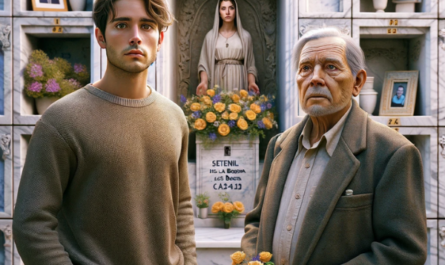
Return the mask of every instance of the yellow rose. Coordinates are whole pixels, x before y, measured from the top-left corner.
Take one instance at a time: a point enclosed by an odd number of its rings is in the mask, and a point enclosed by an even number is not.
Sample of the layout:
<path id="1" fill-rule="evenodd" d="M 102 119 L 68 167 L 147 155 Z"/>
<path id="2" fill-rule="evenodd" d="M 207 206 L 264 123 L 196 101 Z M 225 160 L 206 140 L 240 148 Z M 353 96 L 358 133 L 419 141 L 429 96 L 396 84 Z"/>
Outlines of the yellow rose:
<path id="1" fill-rule="evenodd" d="M 247 118 L 250 120 L 255 120 L 256 118 L 256 114 L 255 112 L 251 110 L 247 110 L 245 113 Z"/>
<path id="2" fill-rule="evenodd" d="M 245 90 L 240 90 L 240 94 L 241 98 L 246 98 L 248 96 L 248 92 Z"/>
<path id="3" fill-rule="evenodd" d="M 231 114 L 230 112 L 229 119 L 232 120 L 237 120 L 238 118 L 238 113 L 232 112 Z"/>
<path id="4" fill-rule="evenodd" d="M 237 126 L 242 130 L 244 130 L 248 129 L 248 125 L 246 121 L 243 119 L 239 119 L 237 122 Z"/>
<path id="5" fill-rule="evenodd" d="M 261 113 L 261 107 L 258 105 L 254 103 L 253 102 L 250 106 L 250 109 L 254 111 L 254 112 L 258 114 Z"/>
<path id="6" fill-rule="evenodd" d="M 234 208 L 233 204 L 229 202 L 226 202 L 224 205 L 223 210 L 225 213 L 229 213 L 233 212 Z"/>
<path id="7" fill-rule="evenodd" d="M 201 101 L 205 103 L 205 104 L 210 106 L 213 103 L 209 96 L 203 96 L 201 99 Z"/>
<path id="8" fill-rule="evenodd" d="M 218 132 L 221 136 L 225 136 L 229 134 L 230 132 L 230 127 L 226 124 L 221 124 L 218 128 Z"/>
<path id="9" fill-rule="evenodd" d="M 202 130 L 206 128 L 206 122 L 202 119 L 200 118 L 196 120 L 194 125 L 195 127 L 195 129 L 200 130 Z"/>
<path id="10" fill-rule="evenodd" d="M 212 112 L 208 112 L 206 115 L 206 121 L 210 123 L 211 123 L 215 122 L 216 118 L 216 115 Z"/>
<path id="11" fill-rule="evenodd" d="M 234 253 L 230 256 L 233 262 L 233 264 L 239 264 L 243 262 L 246 256 L 246 254 L 244 252 L 238 251 Z"/>
<path id="12" fill-rule="evenodd" d="M 238 103 L 240 99 L 239 95 L 235 94 L 232 96 L 232 100 L 236 103 Z"/>
<path id="13" fill-rule="evenodd" d="M 243 203 L 239 201 L 235 201 L 233 204 L 236 211 L 237 210 L 239 213 L 243 213 L 245 209 Z"/>
<path id="14" fill-rule="evenodd" d="M 240 106 L 236 104 L 230 104 L 229 106 L 229 110 L 233 112 L 239 113 L 241 110 L 241 106 Z"/>
<path id="15" fill-rule="evenodd" d="M 201 104 L 197 103 L 192 103 L 190 107 L 191 111 L 193 111 L 193 112 L 201 110 Z"/>
<path id="16" fill-rule="evenodd" d="M 264 264 L 259 261 L 251 261 L 247 264 L 250 265 L 262 265 Z"/>
<path id="17" fill-rule="evenodd" d="M 226 120 L 229 119 L 229 114 L 226 110 L 225 112 L 221 114 L 221 117 Z"/>
<path id="18" fill-rule="evenodd" d="M 272 256 L 273 255 L 269 252 L 262 252 L 259 254 L 259 258 L 261 262 L 267 262 L 271 260 Z"/>
<path id="19" fill-rule="evenodd" d="M 225 110 L 225 104 L 220 102 L 216 103 L 214 105 L 215 110 L 216 110 L 221 113 L 222 112 Z"/>
<path id="20" fill-rule="evenodd" d="M 211 209 L 212 213 L 219 213 L 217 212 L 221 211 L 224 206 L 224 204 L 223 203 L 219 201 L 219 202 L 214 203 Z"/>
<path id="21" fill-rule="evenodd" d="M 269 118 L 265 117 L 262 119 L 262 120 L 266 128 L 266 129 L 270 129 L 274 126 L 273 125 Z"/>
<path id="22" fill-rule="evenodd" d="M 215 95 L 215 91 L 212 89 L 208 89 L 206 92 L 208 96 L 213 97 Z"/>

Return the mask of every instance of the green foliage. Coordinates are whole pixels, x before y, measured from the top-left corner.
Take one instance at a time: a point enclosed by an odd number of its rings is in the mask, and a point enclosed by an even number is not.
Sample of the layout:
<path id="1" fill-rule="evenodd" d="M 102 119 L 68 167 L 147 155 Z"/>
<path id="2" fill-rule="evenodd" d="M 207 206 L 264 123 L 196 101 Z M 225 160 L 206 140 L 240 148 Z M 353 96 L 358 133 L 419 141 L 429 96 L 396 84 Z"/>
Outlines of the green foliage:
<path id="1" fill-rule="evenodd" d="M 209 199 L 210 198 L 208 194 L 206 193 L 201 193 L 203 194 L 199 194 L 195 197 L 195 201 L 198 208 L 206 208 L 208 207 L 210 202 Z"/>

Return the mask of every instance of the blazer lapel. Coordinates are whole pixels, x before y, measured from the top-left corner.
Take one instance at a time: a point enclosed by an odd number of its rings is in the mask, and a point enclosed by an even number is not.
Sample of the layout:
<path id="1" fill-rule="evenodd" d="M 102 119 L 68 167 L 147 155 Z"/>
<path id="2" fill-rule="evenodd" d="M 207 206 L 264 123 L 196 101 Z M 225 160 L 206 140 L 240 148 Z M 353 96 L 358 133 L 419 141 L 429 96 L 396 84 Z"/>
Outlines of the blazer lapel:
<path id="1" fill-rule="evenodd" d="M 261 222 L 257 248 L 257 252 L 266 251 L 272 252 L 273 237 L 282 195 L 288 172 L 291 166 L 298 147 L 298 139 L 309 117 L 306 117 L 303 121 L 296 125 L 291 129 L 281 135 L 276 144 L 279 144 L 278 154 L 277 154 L 272 162 L 265 198 L 263 206 L 262 219 L 266 218 L 268 220 Z"/>
<path id="2" fill-rule="evenodd" d="M 367 114 L 362 111 L 353 100 L 352 109 L 347 119 L 339 142 L 335 150 L 322 175 L 313 197 L 309 205 L 304 219 L 296 248 L 296 255 L 292 264 L 307 264 L 311 255 L 317 244 L 328 222 L 337 202 L 356 173 L 360 165 L 360 163 L 355 156 L 359 152 L 366 148 L 366 136 Z"/>

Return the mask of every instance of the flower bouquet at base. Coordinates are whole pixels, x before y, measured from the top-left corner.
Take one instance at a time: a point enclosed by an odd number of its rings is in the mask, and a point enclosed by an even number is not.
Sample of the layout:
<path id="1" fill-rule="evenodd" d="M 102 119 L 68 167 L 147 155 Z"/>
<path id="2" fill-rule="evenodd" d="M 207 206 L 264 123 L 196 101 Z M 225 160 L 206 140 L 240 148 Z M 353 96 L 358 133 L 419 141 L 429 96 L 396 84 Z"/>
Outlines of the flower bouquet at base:
<path id="1" fill-rule="evenodd" d="M 201 193 L 203 194 L 198 194 L 195 198 L 196 205 L 199 209 L 199 218 L 203 219 L 207 218 L 207 211 L 209 204 L 209 195 L 205 194 L 207 193 Z"/>
<path id="2" fill-rule="evenodd" d="M 85 65 L 79 64 L 75 64 L 74 67 L 67 61 L 61 58 L 55 58 L 51 60 L 42 50 L 34 50 L 31 55 L 28 63 L 24 72 L 25 86 L 25 92 L 28 97 L 35 98 L 51 97 L 60 98 L 82 87 L 88 83 L 90 79 L 89 73 Z"/>
<path id="3" fill-rule="evenodd" d="M 230 256 L 232 260 L 232 265 L 244 264 L 249 265 L 274 265 L 274 262 L 270 261 L 273 255 L 269 252 L 262 252 L 260 253 L 250 261 L 246 261 L 246 255 L 245 253 L 241 251 L 237 251 Z"/>
<path id="4" fill-rule="evenodd" d="M 196 132 L 197 136 L 203 139 L 204 147 L 215 141 L 222 139 L 236 140 L 243 136 L 247 136 L 253 139 L 258 136 L 265 137 L 264 130 L 268 130 L 274 127 L 279 128 L 275 118 L 275 97 L 271 95 L 259 95 L 242 89 L 239 93 L 229 92 L 221 92 L 219 86 L 216 85 L 213 89 L 208 89 L 205 95 L 194 95 L 189 98 L 187 98 L 182 95 L 180 101 L 191 131 Z"/>
<path id="5" fill-rule="evenodd" d="M 239 214 L 244 212 L 244 206 L 242 202 L 236 201 L 232 203 L 231 201 L 230 203 L 230 197 L 228 193 L 223 192 L 219 194 L 219 196 L 222 201 L 219 201 L 213 204 L 211 211 L 214 213 L 218 214 L 218 217 L 224 221 L 224 228 L 228 229 L 229 228 L 230 228 L 232 218 L 236 218 Z"/>

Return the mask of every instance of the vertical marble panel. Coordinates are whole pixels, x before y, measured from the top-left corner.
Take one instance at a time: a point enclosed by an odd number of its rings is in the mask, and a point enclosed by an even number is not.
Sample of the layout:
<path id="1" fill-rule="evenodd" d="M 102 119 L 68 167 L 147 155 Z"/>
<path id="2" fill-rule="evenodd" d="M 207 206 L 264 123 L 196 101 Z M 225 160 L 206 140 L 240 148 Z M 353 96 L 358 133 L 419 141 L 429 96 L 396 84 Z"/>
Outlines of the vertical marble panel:
<path id="1" fill-rule="evenodd" d="M 13 250 L 14 247 L 12 235 L 12 220 L 0 220 L 0 264 L 11 265 L 15 263 L 13 261 L 14 257 Z"/>
<path id="2" fill-rule="evenodd" d="M 445 20 L 439 20 L 439 26 L 438 30 L 439 34 L 438 40 L 439 49 L 438 47 L 439 68 L 438 72 L 439 84 L 438 95 L 439 99 L 438 114 L 439 126 L 445 126 L 445 70 Z M 443 4 L 445 7 L 445 2 Z"/>
<path id="3" fill-rule="evenodd" d="M 427 231 L 428 235 L 427 242 L 427 259 L 425 263 L 425 265 L 430 265 L 445 264 L 442 262 L 438 262 L 438 253 L 439 249 L 438 242 L 438 227 L 437 229 L 438 221 L 436 220 L 427 220 Z"/>
<path id="4" fill-rule="evenodd" d="M 6 18 L 0 17 L 0 37 L 1 45 L 0 56 L 0 88 L 0 124 L 12 124 L 12 58 L 12 18 Z"/>
<path id="5" fill-rule="evenodd" d="M 14 203 L 15 203 L 20 182 L 22 170 L 25 162 L 27 151 L 29 144 L 30 139 L 34 129 L 34 126 L 14 126 L 13 131 L 13 152 L 14 150 L 13 157 L 14 155 L 13 162 L 14 188 Z"/>
<path id="6" fill-rule="evenodd" d="M 438 89 L 437 82 L 437 64 L 438 60 L 437 53 L 437 21 L 433 20 L 418 19 L 414 20 L 402 19 L 398 19 L 396 27 L 393 19 L 355 19 L 353 22 L 353 37 L 355 41 L 361 45 L 365 52 L 368 74 L 375 77 L 374 89 L 381 94 L 385 71 L 410 70 L 419 70 L 419 81 L 416 104 L 415 115 L 403 120 L 402 126 L 433 126 L 437 125 L 437 93 Z M 397 34 L 388 34 L 389 28 L 397 28 Z M 379 96 L 376 110 L 379 110 Z M 379 112 L 375 111 L 375 115 Z"/>
<path id="7" fill-rule="evenodd" d="M 197 148 L 196 181 L 196 194 L 207 193 L 210 197 L 210 205 L 221 200 L 218 196 L 220 192 L 228 192 L 232 201 L 241 201 L 245 206 L 245 211 L 242 216 L 253 209 L 253 205 L 257 184 L 259 161 L 259 155 L 258 151 L 259 139 L 257 138 L 250 143 L 249 140 L 225 141 L 217 144 L 213 144 L 205 148 L 201 140 L 196 141 Z M 210 213 L 209 216 L 216 217 L 216 215 Z"/>
<path id="8" fill-rule="evenodd" d="M 402 134 L 418 148 L 421 154 L 423 165 L 423 171 L 425 195 L 426 216 L 429 218 L 438 218 L 438 199 L 437 195 L 438 185 L 437 158 L 438 151 L 437 148 L 437 132 L 436 128 L 430 128 L 426 127 L 422 128 L 418 127 L 401 127 L 398 131 Z"/>
<path id="9" fill-rule="evenodd" d="M 281 47 L 276 51 L 278 52 L 277 65 L 277 81 L 279 89 L 278 98 L 278 104 L 279 122 L 280 120 L 279 128 L 283 131 L 289 128 L 295 124 L 300 120 L 298 111 L 299 107 L 297 87 L 295 77 L 295 70 L 292 63 L 292 54 L 293 48 L 298 39 L 298 1 L 290 0 L 283 0 L 278 2 L 278 14 L 277 18 L 278 22 L 278 43 L 277 47 Z"/>
<path id="10" fill-rule="evenodd" d="M 439 258 L 438 264 L 443 265 L 441 264 L 445 264 L 445 220 L 438 220 L 438 229 L 437 227 L 438 241 L 437 245 L 438 251 L 438 260 Z"/>
<path id="11" fill-rule="evenodd" d="M 439 199 L 439 217 L 441 218 L 445 218 L 445 127 L 439 127 L 438 142 L 438 158 L 439 186 L 438 193 Z"/>
<path id="12" fill-rule="evenodd" d="M 90 68 L 91 81 L 100 80 L 100 49 L 94 37 L 94 26 L 91 18 L 60 18 L 60 25 L 63 29 L 63 33 L 56 34 L 52 32 L 54 24 L 54 18 L 29 18 L 14 18 L 13 29 L 14 36 L 17 36 L 13 41 L 15 47 L 21 47 L 18 49 L 14 49 L 13 59 L 14 75 L 14 123 L 19 124 L 34 124 L 41 117 L 34 111 L 34 99 L 25 96 L 24 91 L 24 83 L 23 72 L 26 66 L 29 57 L 32 51 L 38 48 L 43 49 L 40 42 L 45 42 L 46 38 L 50 37 L 63 42 L 72 37 L 74 42 L 78 38 L 78 43 L 82 43 L 86 41 L 85 45 L 87 45 L 90 53 L 86 60 L 89 70 Z M 80 51 L 73 50 L 63 52 L 70 55 L 84 52 Z M 66 49 L 66 46 L 60 49 Z"/>
<path id="13" fill-rule="evenodd" d="M 0 16 L 11 16 L 12 14 L 12 4 L 13 0 L 1 0 L 0 7 Z"/>
<path id="14" fill-rule="evenodd" d="M 350 18 L 351 16 L 352 0 L 300 0 L 299 3 L 299 17 L 302 18 L 310 17 L 317 18 Z"/>
<path id="15" fill-rule="evenodd" d="M 439 0 L 439 18 L 445 18 L 445 1 L 443 0 Z"/>
<path id="16" fill-rule="evenodd" d="M 13 137 L 12 132 L 12 126 L 0 126 L 0 191 L 0 218 L 11 218 L 13 211 L 13 172 L 12 167 L 13 163 L 12 152 L 12 141 Z"/>

